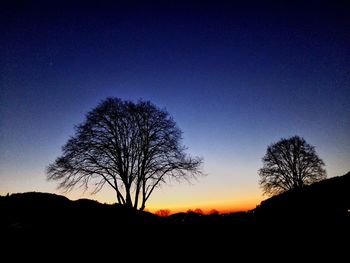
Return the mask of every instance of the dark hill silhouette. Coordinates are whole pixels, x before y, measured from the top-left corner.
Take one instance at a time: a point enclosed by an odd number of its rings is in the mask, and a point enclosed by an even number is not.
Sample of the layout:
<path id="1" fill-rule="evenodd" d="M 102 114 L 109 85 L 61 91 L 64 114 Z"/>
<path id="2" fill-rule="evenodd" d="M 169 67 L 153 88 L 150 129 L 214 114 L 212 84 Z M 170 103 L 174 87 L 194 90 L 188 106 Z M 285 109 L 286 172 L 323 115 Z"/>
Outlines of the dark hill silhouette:
<path id="1" fill-rule="evenodd" d="M 286 247 L 291 247 L 297 251 L 289 253 L 290 256 L 304 254 L 309 255 L 310 259 L 330 257 L 335 261 L 348 251 L 348 238 L 350 234 L 350 172 L 345 175 L 331 178 L 306 186 L 299 190 L 292 190 L 270 198 L 264 201 L 258 206 L 250 212 L 254 225 L 254 237 L 261 237 L 261 242 L 263 249 L 271 249 L 272 246 L 275 251 L 285 251 Z"/>
<path id="2" fill-rule="evenodd" d="M 298 212 L 301 208 L 311 214 L 316 213 L 316 214 L 328 212 L 336 213 L 336 215 L 343 214 L 347 214 L 348 210 L 350 207 L 350 172 L 342 176 L 335 177 L 321 181 L 305 187 L 300 190 L 291 190 L 263 201 L 261 203 L 255 210 L 256 212 L 263 213 L 278 213 L 283 211 L 288 212 Z"/>
<path id="3" fill-rule="evenodd" d="M 112 244 L 121 250 L 139 247 L 143 249 L 153 249 L 155 245 L 166 249 L 172 246 L 181 244 L 182 254 L 192 253 L 193 244 L 203 247 L 203 251 L 211 251 L 215 246 L 219 255 L 223 248 L 235 247 L 236 251 L 249 248 L 270 249 L 270 245 L 282 249 L 284 245 L 296 240 L 301 251 L 308 252 L 309 245 L 321 247 L 327 240 L 331 240 L 335 247 L 339 247 L 341 238 L 348 238 L 350 226 L 350 173 L 343 176 L 331 178 L 304 188 L 299 191 L 290 191 L 268 199 L 251 211 L 227 214 L 202 215 L 194 213 L 179 213 L 166 217 L 162 217 L 146 212 L 137 211 L 118 205 L 110 205 L 87 199 L 72 201 L 65 197 L 53 194 L 33 192 L 0 196 L 0 231 L 3 240 L 16 239 L 13 243 L 8 242 L 13 248 L 20 241 L 26 246 L 34 238 L 40 237 L 41 243 L 45 246 L 48 240 L 58 240 L 62 239 L 73 247 L 77 239 L 82 244 L 90 245 L 91 242 L 102 245 L 101 240 L 113 239 Z"/>
<path id="4" fill-rule="evenodd" d="M 151 213 L 135 211 L 119 205 L 114 205 L 102 204 L 96 201 L 87 199 L 80 199 L 76 201 L 72 201 L 63 196 L 48 193 L 34 192 L 28 192 L 26 193 L 18 193 L 7 196 L 0 196 L 0 214 L 2 215 L 0 219 L 0 231 L 4 233 L 44 233 L 47 231 L 60 234 L 79 231 L 100 231 L 111 230 L 111 224 L 106 224 L 106 222 L 112 222 L 116 225 L 120 224 L 136 225 L 141 225 L 147 223 L 153 223 L 159 218 Z"/>
<path id="5" fill-rule="evenodd" d="M 279 225 L 284 224 L 290 224 L 290 226 L 296 228 L 311 229 L 336 227 L 349 229 L 350 225 L 350 172 L 345 175 L 331 178 L 306 186 L 299 190 L 291 190 L 276 196 L 270 198 L 264 201 L 252 211 L 257 222 L 266 226 L 275 224 Z"/>

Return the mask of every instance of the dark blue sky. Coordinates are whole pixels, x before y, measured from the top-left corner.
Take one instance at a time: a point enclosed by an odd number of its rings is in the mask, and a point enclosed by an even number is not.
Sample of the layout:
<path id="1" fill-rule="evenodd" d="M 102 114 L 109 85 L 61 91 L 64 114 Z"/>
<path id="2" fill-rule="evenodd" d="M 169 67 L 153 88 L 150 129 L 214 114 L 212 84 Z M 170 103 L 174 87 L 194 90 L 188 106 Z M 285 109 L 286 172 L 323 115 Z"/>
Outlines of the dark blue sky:
<path id="1" fill-rule="evenodd" d="M 160 196 L 175 206 L 181 198 L 202 202 L 206 192 L 223 193 L 217 203 L 253 197 L 259 198 L 258 177 L 257 173 L 267 146 L 281 138 L 298 134 L 315 146 L 320 156 L 326 163 L 329 176 L 340 175 L 350 170 L 350 7 L 349 1 L 329 1 L 328 5 L 316 1 L 281 3 L 268 1 L 263 4 L 246 1 L 242 4 L 229 4 L 224 1 L 165 1 L 161 4 L 154 1 L 143 3 L 120 1 L 116 5 L 98 0 L 99 4 L 74 3 L 61 4 L 1 4 L 0 22 L 0 89 L 0 174 L 1 178 L 0 193 L 35 190 L 54 191 L 54 184 L 45 181 L 44 167 L 60 154 L 60 148 L 74 131 L 73 126 L 84 120 L 84 114 L 109 95 L 131 100 L 146 99 L 169 111 L 184 133 L 184 141 L 191 154 L 203 156 L 208 176 L 191 186 L 176 186 L 164 190 Z M 162 206 L 155 195 L 153 206 Z M 103 201 L 109 198 L 99 197 Z"/>

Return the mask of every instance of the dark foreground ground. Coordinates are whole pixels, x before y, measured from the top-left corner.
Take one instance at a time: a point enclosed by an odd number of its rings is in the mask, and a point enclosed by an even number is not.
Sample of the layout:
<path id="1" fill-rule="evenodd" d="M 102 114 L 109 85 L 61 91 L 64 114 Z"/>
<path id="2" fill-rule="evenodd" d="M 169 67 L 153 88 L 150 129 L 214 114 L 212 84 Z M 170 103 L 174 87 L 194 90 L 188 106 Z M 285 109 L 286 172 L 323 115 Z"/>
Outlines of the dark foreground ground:
<path id="1" fill-rule="evenodd" d="M 214 259 L 229 255 L 247 258 L 254 256 L 256 252 L 269 259 L 271 255 L 278 258 L 279 253 L 287 258 L 306 253 L 313 256 L 329 253 L 333 259 L 342 252 L 348 253 L 350 242 L 350 173 L 343 176 L 333 178 L 305 187 L 302 191 L 285 193 L 265 200 L 252 211 L 220 215 L 201 215 L 193 213 L 180 213 L 167 217 L 160 217 L 150 213 L 129 210 L 121 206 L 101 204 L 95 201 L 84 199 L 72 201 L 62 196 L 45 193 L 23 193 L 0 197 L 0 229 L 3 252 L 16 251 L 12 256 L 24 256 L 17 251 L 29 250 L 31 254 L 41 255 L 43 250 L 59 257 L 71 253 L 85 257 L 101 255 L 102 257 L 111 253 L 127 253 L 131 258 L 147 256 L 162 259 L 165 253 L 167 259 L 188 254 L 194 258 L 199 256 L 203 259 L 207 256 Z"/>

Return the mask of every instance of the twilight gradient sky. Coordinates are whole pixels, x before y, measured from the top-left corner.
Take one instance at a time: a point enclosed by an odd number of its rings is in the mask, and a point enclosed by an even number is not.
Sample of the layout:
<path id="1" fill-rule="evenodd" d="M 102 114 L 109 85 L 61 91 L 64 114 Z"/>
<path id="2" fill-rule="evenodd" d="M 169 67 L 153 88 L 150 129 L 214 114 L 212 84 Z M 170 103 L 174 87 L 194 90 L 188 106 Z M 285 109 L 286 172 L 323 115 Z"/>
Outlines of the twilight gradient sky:
<path id="1" fill-rule="evenodd" d="M 169 111 L 184 133 L 184 144 L 188 146 L 190 154 L 204 157 L 204 170 L 208 175 L 190 183 L 164 185 L 152 196 L 148 204 L 149 209 L 169 208 L 174 211 L 200 207 L 204 210 L 212 208 L 233 210 L 252 208 L 264 198 L 259 188 L 257 171 L 262 165 L 261 160 L 268 145 L 282 138 L 298 134 L 315 146 L 319 155 L 325 162 L 329 177 L 345 174 L 350 168 L 350 7 L 349 1 L 330 1 L 326 6 L 314 0 L 302 5 L 294 1 L 282 3 L 267 1 L 262 4 L 247 1 L 243 4 L 230 4 L 218 1 L 165 1 L 161 4 L 151 0 L 144 4 L 121 0 L 116 4 L 73 4 L 18 4 L 5 4 L 2 0 L 0 14 L 0 194 L 30 191 L 62 193 L 56 190 L 56 182 L 46 182 L 45 167 L 60 154 L 61 147 L 74 132 L 73 126 L 84 120 L 84 115 L 109 95 L 131 100 L 146 99 Z M 115 201 L 113 192 L 106 188 L 93 197 L 79 190 L 69 193 L 68 197 L 74 199 L 86 197 L 110 203 Z"/>

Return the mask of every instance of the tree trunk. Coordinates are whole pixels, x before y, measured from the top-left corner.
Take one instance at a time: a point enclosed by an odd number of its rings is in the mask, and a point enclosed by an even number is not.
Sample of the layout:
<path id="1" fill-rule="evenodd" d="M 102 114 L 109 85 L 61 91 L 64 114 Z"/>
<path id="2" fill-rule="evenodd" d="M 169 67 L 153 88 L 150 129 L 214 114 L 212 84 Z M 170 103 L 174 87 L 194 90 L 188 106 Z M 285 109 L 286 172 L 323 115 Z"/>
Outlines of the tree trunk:
<path id="1" fill-rule="evenodd" d="M 143 203 L 139 209 L 141 211 L 143 211 L 145 208 L 145 204 Z"/>
<path id="2" fill-rule="evenodd" d="M 136 189 L 135 193 L 134 204 L 134 208 L 137 209 L 138 207 L 138 202 L 140 191 L 140 183 L 138 180 Z"/>
<path id="3" fill-rule="evenodd" d="M 133 207 L 130 191 L 130 187 L 129 187 L 127 188 L 126 189 L 126 196 L 125 205 L 130 208 L 134 208 Z"/>
<path id="4" fill-rule="evenodd" d="M 117 190 L 116 189 L 117 200 L 119 204 L 124 204 L 124 200 L 121 195 L 119 191 Z"/>
<path id="5" fill-rule="evenodd" d="M 142 202 L 141 206 L 139 210 L 142 211 L 146 208 L 145 207 L 146 200 L 145 196 L 143 196 L 142 201 Z"/>

